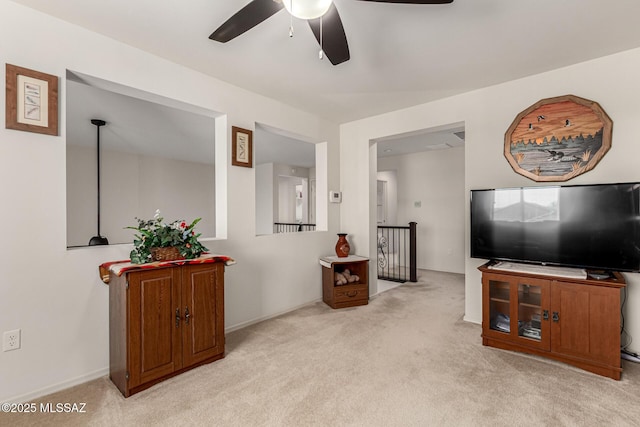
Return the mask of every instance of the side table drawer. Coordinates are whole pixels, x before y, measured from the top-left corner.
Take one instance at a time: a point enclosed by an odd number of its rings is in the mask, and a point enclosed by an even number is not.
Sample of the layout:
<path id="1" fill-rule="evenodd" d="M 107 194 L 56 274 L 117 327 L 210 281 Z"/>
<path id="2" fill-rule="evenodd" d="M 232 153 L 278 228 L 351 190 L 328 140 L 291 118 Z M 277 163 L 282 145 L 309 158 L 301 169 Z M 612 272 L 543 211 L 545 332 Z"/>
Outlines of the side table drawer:
<path id="1" fill-rule="evenodd" d="M 334 286 L 334 302 L 345 302 L 355 300 L 368 300 L 368 286 L 365 284 L 353 284 L 355 285 L 350 285 Z"/>

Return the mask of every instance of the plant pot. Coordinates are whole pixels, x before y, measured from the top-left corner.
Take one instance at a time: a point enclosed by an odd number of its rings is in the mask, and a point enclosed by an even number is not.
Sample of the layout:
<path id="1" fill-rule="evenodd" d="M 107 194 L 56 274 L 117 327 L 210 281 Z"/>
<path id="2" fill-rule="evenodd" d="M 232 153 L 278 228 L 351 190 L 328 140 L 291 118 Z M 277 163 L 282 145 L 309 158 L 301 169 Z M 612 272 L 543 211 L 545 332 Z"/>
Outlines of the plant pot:
<path id="1" fill-rule="evenodd" d="M 339 238 L 336 244 L 335 250 L 338 257 L 347 257 L 349 254 L 350 250 L 350 246 L 347 240 L 346 239 L 347 234 L 345 233 L 338 233 Z"/>

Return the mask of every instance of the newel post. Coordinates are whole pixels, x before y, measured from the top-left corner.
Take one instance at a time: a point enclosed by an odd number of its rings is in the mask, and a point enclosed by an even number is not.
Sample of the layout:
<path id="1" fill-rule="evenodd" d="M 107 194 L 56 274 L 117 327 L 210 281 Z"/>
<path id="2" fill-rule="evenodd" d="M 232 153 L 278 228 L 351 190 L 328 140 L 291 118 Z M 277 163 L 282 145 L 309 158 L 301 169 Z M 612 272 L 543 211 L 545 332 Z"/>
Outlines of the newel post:
<path id="1" fill-rule="evenodd" d="M 417 235 L 416 230 L 417 222 L 409 222 L 410 230 L 410 282 L 417 282 Z"/>

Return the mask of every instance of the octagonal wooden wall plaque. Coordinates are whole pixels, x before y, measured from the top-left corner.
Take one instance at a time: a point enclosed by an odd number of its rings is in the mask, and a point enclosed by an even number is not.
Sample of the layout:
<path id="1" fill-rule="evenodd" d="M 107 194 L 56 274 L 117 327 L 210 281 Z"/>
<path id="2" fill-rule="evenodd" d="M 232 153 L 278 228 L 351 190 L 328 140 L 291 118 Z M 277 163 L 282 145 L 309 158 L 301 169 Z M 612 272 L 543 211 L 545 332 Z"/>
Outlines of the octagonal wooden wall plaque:
<path id="1" fill-rule="evenodd" d="M 612 121 L 598 103 L 572 95 L 543 99 L 520 113 L 515 119 L 505 134 L 504 154 L 515 172 L 538 182 L 566 181 L 593 169 L 611 147 Z"/>

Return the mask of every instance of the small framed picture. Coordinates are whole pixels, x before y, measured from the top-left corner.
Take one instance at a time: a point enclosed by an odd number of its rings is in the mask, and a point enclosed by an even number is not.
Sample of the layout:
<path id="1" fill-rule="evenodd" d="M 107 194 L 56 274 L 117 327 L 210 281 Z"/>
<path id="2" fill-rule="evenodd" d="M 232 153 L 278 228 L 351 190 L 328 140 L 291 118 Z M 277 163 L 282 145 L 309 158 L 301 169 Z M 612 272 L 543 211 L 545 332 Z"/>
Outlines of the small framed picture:
<path id="1" fill-rule="evenodd" d="M 33 132 L 51 135 L 58 135 L 58 77 L 6 63 L 6 128 L 10 129 Z"/>
<path id="2" fill-rule="evenodd" d="M 232 165 L 252 168 L 253 164 L 252 163 L 252 131 L 233 126 L 232 127 Z"/>

